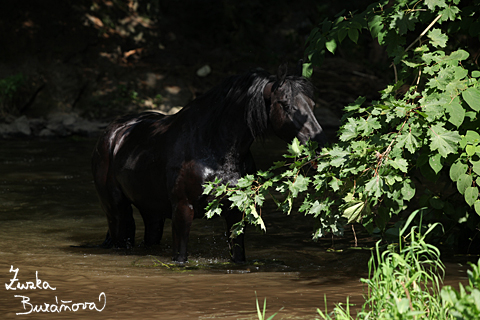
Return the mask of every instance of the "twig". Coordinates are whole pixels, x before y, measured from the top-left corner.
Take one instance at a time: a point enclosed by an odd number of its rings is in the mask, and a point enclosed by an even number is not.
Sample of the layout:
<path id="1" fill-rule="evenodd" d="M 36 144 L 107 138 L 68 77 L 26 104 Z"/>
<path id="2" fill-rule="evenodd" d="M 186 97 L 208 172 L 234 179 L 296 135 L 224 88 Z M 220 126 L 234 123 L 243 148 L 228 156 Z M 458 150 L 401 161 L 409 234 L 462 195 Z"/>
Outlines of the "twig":
<path id="1" fill-rule="evenodd" d="M 356 248 L 358 243 L 357 240 L 356 234 L 353 223 L 352 225 L 351 225 L 354 236 L 355 242 L 355 246 Z"/>
<path id="2" fill-rule="evenodd" d="M 438 15 L 416 39 L 405 49 L 405 52 L 407 52 L 415 43 L 421 39 L 421 37 L 425 35 L 429 30 L 442 16 L 442 14 L 441 14 L 439 15 Z M 392 61 L 391 67 L 392 65 L 394 69 L 395 79 L 395 83 L 399 82 L 398 81 L 398 77 L 396 67 L 394 63 Z"/>
<path id="3" fill-rule="evenodd" d="M 416 42 L 420 40 L 420 38 L 426 34 L 429 30 L 442 16 L 442 14 L 441 14 L 437 16 L 429 25 L 412 43 L 405 49 L 405 52 L 409 50 Z"/>

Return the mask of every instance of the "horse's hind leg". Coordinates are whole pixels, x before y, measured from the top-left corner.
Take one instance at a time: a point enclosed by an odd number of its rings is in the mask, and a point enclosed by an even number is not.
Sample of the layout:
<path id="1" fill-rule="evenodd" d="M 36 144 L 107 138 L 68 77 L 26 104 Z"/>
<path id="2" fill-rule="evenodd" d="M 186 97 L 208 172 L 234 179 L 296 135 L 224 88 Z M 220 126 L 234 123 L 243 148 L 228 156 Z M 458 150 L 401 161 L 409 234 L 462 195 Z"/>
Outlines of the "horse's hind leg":
<path id="1" fill-rule="evenodd" d="M 144 224 L 145 228 L 144 241 L 145 246 L 148 247 L 154 245 L 160 244 L 163 234 L 165 219 L 161 213 L 156 210 L 145 210 L 139 209 L 140 213 L 143 219 Z"/>
<path id="2" fill-rule="evenodd" d="M 123 194 L 119 197 L 112 197 L 108 201 L 102 200 L 102 206 L 106 213 L 109 230 L 103 245 L 116 247 L 117 248 L 130 248 L 134 246 L 135 236 L 135 222 L 133 216 L 133 212 L 131 204 L 129 200 L 125 198 Z"/>

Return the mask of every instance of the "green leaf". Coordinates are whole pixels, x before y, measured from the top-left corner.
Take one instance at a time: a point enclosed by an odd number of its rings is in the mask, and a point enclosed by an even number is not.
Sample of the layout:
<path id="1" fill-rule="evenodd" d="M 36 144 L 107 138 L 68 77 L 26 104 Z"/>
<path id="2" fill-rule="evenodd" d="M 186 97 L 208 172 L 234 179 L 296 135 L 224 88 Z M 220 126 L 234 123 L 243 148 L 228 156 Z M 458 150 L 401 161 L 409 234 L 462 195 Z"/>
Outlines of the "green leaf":
<path id="1" fill-rule="evenodd" d="M 404 200 L 407 201 L 411 200 L 414 197 L 415 193 L 415 185 L 408 179 L 407 179 L 403 181 L 403 185 L 401 190 L 401 194 L 402 194 Z"/>
<path id="2" fill-rule="evenodd" d="M 440 29 L 436 28 L 428 32 L 427 36 L 431 39 L 431 44 L 436 47 L 442 47 L 442 48 L 446 46 L 446 42 L 448 41 L 448 36 L 442 33 Z"/>
<path id="3" fill-rule="evenodd" d="M 434 11 L 436 6 L 440 7 L 438 8 L 443 8 L 447 6 L 445 2 L 445 0 L 425 0 L 425 4 L 427 5 L 430 10 Z"/>
<path id="4" fill-rule="evenodd" d="M 460 11 L 458 7 L 454 6 L 448 6 L 443 10 L 439 13 L 443 15 L 442 16 L 440 20 L 443 21 L 447 21 L 449 20 L 454 21 L 456 17 L 456 16 Z"/>
<path id="5" fill-rule="evenodd" d="M 372 178 L 365 186 L 365 190 L 369 193 L 367 194 L 372 195 L 376 197 L 376 198 L 380 198 L 383 192 L 382 193 L 383 183 L 383 179 L 379 176 L 378 175 L 373 177 Z"/>
<path id="6" fill-rule="evenodd" d="M 402 60 L 402 62 L 406 65 L 411 68 L 416 68 L 423 65 L 423 63 L 410 62 L 405 60 Z"/>
<path id="7" fill-rule="evenodd" d="M 408 170 L 408 163 L 405 159 L 401 158 L 394 158 L 393 160 L 389 159 L 386 163 L 390 165 L 396 169 L 398 169 L 403 172 L 406 173 Z"/>
<path id="8" fill-rule="evenodd" d="M 472 206 L 477 201 L 479 192 L 477 187 L 473 187 L 471 186 L 465 189 L 465 200 L 469 206 Z"/>
<path id="9" fill-rule="evenodd" d="M 348 31 L 348 35 L 351 40 L 352 40 L 356 45 L 358 40 L 359 34 L 359 33 L 357 29 L 355 28 L 350 28 Z"/>
<path id="10" fill-rule="evenodd" d="M 252 175 L 246 175 L 238 180 L 237 185 L 238 187 L 243 188 L 243 189 L 248 187 L 252 184 L 254 180 L 254 176 Z"/>
<path id="11" fill-rule="evenodd" d="M 406 134 L 402 134 L 398 136 L 397 141 L 397 147 L 400 148 L 406 147 L 409 152 L 413 154 L 414 154 L 417 149 L 419 146 L 419 142 L 417 138 L 412 131 L 408 131 Z"/>
<path id="12" fill-rule="evenodd" d="M 205 187 L 203 191 L 203 194 L 206 195 L 210 194 L 210 192 L 214 189 L 214 185 L 211 183 L 209 183 L 204 186 Z"/>
<path id="13" fill-rule="evenodd" d="M 467 174 L 463 174 L 461 175 L 460 175 L 457 181 L 457 188 L 458 190 L 462 195 L 465 194 L 465 190 L 472 185 L 473 179 L 472 181 L 472 176 Z"/>
<path id="14" fill-rule="evenodd" d="M 454 163 L 450 168 L 449 174 L 452 181 L 457 182 L 460 176 L 461 176 L 466 173 L 467 169 L 468 169 L 468 165 L 458 161 Z"/>
<path id="15" fill-rule="evenodd" d="M 480 217 L 480 200 L 476 200 L 478 201 L 475 201 L 474 206 L 476 212 Z"/>
<path id="16" fill-rule="evenodd" d="M 432 122 L 437 119 L 441 118 L 446 110 L 446 106 L 450 102 L 450 98 L 445 95 L 432 94 L 420 100 L 419 103 L 423 105 L 423 109 L 428 118 L 427 117 L 428 121 Z M 439 81 L 440 77 L 437 77 L 435 81 Z"/>
<path id="17" fill-rule="evenodd" d="M 304 63 L 302 67 L 302 73 L 303 77 L 307 78 L 307 79 L 311 77 L 313 73 L 313 68 L 312 63 Z"/>
<path id="18" fill-rule="evenodd" d="M 438 153 L 433 156 L 429 157 L 429 163 L 431 167 L 435 172 L 437 174 L 443 167 L 443 160 L 442 156 Z"/>
<path id="19" fill-rule="evenodd" d="M 365 207 L 365 202 L 360 200 L 350 202 L 343 208 L 343 212 L 342 217 L 344 217 L 348 219 L 348 224 L 349 224 L 353 222 L 359 222 L 362 217 L 362 215 L 361 214 Z"/>
<path id="20" fill-rule="evenodd" d="M 462 61 L 467 59 L 468 58 L 470 54 L 466 51 L 462 49 L 458 49 L 460 50 L 455 51 L 441 59 L 444 63 L 445 62 Z"/>
<path id="21" fill-rule="evenodd" d="M 337 34 L 339 43 L 340 43 L 344 40 L 348 33 L 348 30 L 345 28 L 340 28 Z"/>
<path id="22" fill-rule="evenodd" d="M 449 117 L 448 121 L 454 125 L 458 128 L 463 123 L 465 116 L 465 110 L 461 105 L 458 97 L 455 98 L 455 99 L 445 106 L 445 110 L 448 115 L 449 113 Z"/>
<path id="23" fill-rule="evenodd" d="M 310 178 L 307 178 L 302 175 L 298 175 L 294 183 L 289 184 L 289 188 L 291 193 L 294 198 L 298 196 L 298 194 L 307 190 L 310 182 Z"/>
<path id="24" fill-rule="evenodd" d="M 359 96 L 355 101 L 356 102 L 351 103 L 347 106 L 343 109 L 348 112 L 357 111 L 362 105 L 366 100 L 366 97 Z"/>
<path id="25" fill-rule="evenodd" d="M 476 146 L 472 145 L 467 145 L 465 149 L 467 154 L 467 155 L 471 157 L 471 156 L 475 155 L 476 151 Z"/>
<path id="26" fill-rule="evenodd" d="M 473 171 L 478 175 L 480 176 L 480 161 L 471 161 L 473 166 L 472 167 Z"/>
<path id="27" fill-rule="evenodd" d="M 341 185 L 341 180 L 337 179 L 338 178 L 333 177 L 329 184 L 333 191 L 335 191 L 335 192 L 339 190 Z"/>
<path id="28" fill-rule="evenodd" d="M 355 138 L 359 135 L 358 134 L 357 130 L 358 124 L 353 118 L 349 118 L 347 123 L 339 129 L 340 134 L 339 139 L 342 141 L 347 141 L 351 139 Z"/>
<path id="29" fill-rule="evenodd" d="M 476 70 L 472 71 L 472 77 L 477 78 L 479 78 L 480 76 L 480 71 Z"/>
<path id="30" fill-rule="evenodd" d="M 383 27 L 383 17 L 379 15 L 374 15 L 368 22 L 368 27 L 370 31 L 373 38 L 377 38 L 382 31 Z"/>
<path id="31" fill-rule="evenodd" d="M 326 211 L 327 208 L 326 207 L 325 203 L 321 203 L 317 200 L 315 200 L 315 201 L 312 205 L 308 213 L 314 215 L 314 217 L 317 217 L 322 211 Z"/>
<path id="32" fill-rule="evenodd" d="M 327 50 L 333 54 L 334 54 L 337 46 L 337 44 L 335 40 L 336 39 L 332 39 L 328 41 L 327 41 L 325 45 L 326 45 Z"/>
<path id="33" fill-rule="evenodd" d="M 476 111 L 480 111 L 480 90 L 475 87 L 471 87 L 462 92 L 462 96 L 463 98 L 472 109 Z"/>
<path id="34" fill-rule="evenodd" d="M 374 130 L 381 128 L 381 124 L 380 123 L 376 117 L 371 117 L 371 116 L 366 119 L 360 118 L 359 121 L 358 128 L 356 128 L 360 131 L 363 131 L 363 136 L 368 136 L 372 134 Z"/>
<path id="35" fill-rule="evenodd" d="M 338 167 L 342 165 L 347 159 L 346 159 L 349 153 L 349 152 L 337 146 L 335 146 L 329 153 L 331 157 L 331 161 L 330 162 L 332 166 Z"/>
<path id="36" fill-rule="evenodd" d="M 417 22 L 417 18 L 412 14 L 408 13 L 405 16 L 405 11 L 398 11 L 398 12 L 392 15 L 392 20 L 390 24 L 390 28 L 393 29 L 397 29 L 399 35 L 403 35 L 403 34 L 407 33 L 408 30 L 413 31 L 415 28 L 415 23 Z"/>
<path id="37" fill-rule="evenodd" d="M 465 137 L 465 139 L 466 143 L 471 144 L 480 144 L 480 134 L 475 131 L 471 130 L 467 130 Z"/>
<path id="38" fill-rule="evenodd" d="M 432 126 L 430 131 L 429 131 L 431 143 L 430 146 L 431 151 L 437 150 L 444 158 L 450 153 L 455 153 L 458 148 L 458 143 L 461 139 L 461 138 L 457 131 L 449 131 L 443 128 L 442 124 L 437 124 L 434 126 Z"/>
<path id="39" fill-rule="evenodd" d="M 238 190 L 234 193 L 234 194 L 229 197 L 229 199 L 232 203 L 232 207 L 244 208 L 243 207 L 247 200 L 247 196 L 245 193 Z"/>
<path id="40" fill-rule="evenodd" d="M 303 147 L 300 143 L 297 137 L 295 137 L 292 142 L 288 147 L 289 153 L 297 157 L 300 156 L 302 151 Z"/>

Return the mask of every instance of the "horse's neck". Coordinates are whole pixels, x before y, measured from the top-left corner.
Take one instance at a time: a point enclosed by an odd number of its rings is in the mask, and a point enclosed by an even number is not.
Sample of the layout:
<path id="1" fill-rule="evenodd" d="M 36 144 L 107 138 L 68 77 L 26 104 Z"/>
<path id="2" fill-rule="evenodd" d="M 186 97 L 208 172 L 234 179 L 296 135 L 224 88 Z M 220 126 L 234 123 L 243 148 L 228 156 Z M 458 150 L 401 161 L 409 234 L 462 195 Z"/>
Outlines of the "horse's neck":
<path id="1" fill-rule="evenodd" d="M 245 122 L 240 120 L 233 123 L 229 123 L 225 122 L 219 125 L 215 136 L 213 140 L 214 145 L 211 147 L 221 150 L 225 153 L 235 156 L 240 157 L 248 153 L 253 142 L 254 142 L 254 138 Z"/>

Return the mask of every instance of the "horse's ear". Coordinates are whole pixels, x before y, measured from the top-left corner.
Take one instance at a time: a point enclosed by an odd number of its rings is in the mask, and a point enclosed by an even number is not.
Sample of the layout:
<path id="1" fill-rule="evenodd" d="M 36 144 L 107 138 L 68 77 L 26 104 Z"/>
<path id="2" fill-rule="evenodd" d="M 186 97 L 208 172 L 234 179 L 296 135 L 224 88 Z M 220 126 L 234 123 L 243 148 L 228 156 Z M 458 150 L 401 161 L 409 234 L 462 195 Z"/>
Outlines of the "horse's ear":
<path id="1" fill-rule="evenodd" d="M 295 75 L 301 77 L 303 74 L 303 59 L 300 59 L 297 64 L 295 71 Z"/>
<path id="2" fill-rule="evenodd" d="M 277 83 L 278 81 L 281 86 L 285 80 L 287 75 L 288 67 L 287 63 L 283 63 L 285 64 L 280 65 L 277 71 Z"/>
<path id="3" fill-rule="evenodd" d="M 287 63 L 283 63 L 285 64 L 280 65 L 277 71 L 277 79 L 274 84 L 272 90 L 272 92 L 275 92 L 278 88 L 282 86 L 285 80 L 287 75 L 288 67 Z"/>

